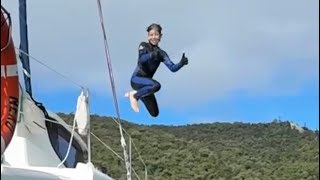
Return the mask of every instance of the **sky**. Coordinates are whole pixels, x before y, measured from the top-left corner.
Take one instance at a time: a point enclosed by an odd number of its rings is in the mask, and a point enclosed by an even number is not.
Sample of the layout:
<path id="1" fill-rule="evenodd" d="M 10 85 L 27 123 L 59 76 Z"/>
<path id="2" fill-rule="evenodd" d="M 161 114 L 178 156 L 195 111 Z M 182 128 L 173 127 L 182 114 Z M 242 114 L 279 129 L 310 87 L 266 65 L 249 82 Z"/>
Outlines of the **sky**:
<path id="1" fill-rule="evenodd" d="M 318 129 L 319 121 L 319 1 L 315 0 L 303 1 L 299 0 L 265 1 L 248 0 L 236 1 L 188 1 L 178 0 L 146 1 L 102 0 L 104 23 L 106 29 L 121 118 L 134 123 L 146 124 L 182 125 L 198 123 L 225 122 L 270 122 L 276 118 L 292 121 L 302 126 L 306 126 L 312 129 Z M 30 55 L 68 78 L 66 79 L 33 60 L 31 62 L 33 97 L 44 104 L 46 108 L 56 112 L 74 112 L 80 89 L 74 82 L 90 89 L 90 109 L 92 114 L 116 116 L 105 55 L 103 37 L 96 1 L 63 0 L 47 1 L 34 0 L 27 2 L 29 49 Z M 161 90 L 156 95 L 160 109 L 160 114 L 156 119 L 150 116 L 141 102 L 140 113 L 133 113 L 128 100 L 123 94 L 130 89 L 130 79 L 137 62 L 138 47 L 139 43 L 146 40 L 146 27 L 153 22 L 160 23 L 163 28 L 163 37 L 160 45 L 169 55 L 173 62 L 177 63 L 184 51 L 189 59 L 189 64 L 176 73 L 170 72 L 164 64 L 160 66 L 154 78 L 162 84 Z M 19 24 L 18 1 L 4 0 L 2 4 L 11 14 L 13 22 L 13 38 L 17 48 L 19 44 Z"/>

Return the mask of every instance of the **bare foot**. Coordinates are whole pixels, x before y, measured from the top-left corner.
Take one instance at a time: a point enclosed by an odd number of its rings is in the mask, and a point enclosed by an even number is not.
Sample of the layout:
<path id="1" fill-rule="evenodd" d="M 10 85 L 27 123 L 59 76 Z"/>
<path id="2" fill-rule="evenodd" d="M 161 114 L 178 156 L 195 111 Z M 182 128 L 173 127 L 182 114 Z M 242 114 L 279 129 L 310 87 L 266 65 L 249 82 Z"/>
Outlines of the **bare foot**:
<path id="1" fill-rule="evenodd" d="M 139 112 L 139 107 L 138 102 L 134 97 L 134 93 L 135 95 L 136 91 L 131 91 L 127 94 L 125 95 L 129 96 L 130 102 L 132 108 L 135 112 Z"/>

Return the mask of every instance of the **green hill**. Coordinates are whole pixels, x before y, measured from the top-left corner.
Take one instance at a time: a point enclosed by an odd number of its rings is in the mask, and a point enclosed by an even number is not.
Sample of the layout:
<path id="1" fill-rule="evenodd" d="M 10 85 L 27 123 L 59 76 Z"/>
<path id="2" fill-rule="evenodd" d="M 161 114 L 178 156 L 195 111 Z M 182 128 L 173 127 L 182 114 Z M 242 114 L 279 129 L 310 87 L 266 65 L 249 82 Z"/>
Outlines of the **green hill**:
<path id="1" fill-rule="evenodd" d="M 318 133 L 305 128 L 303 133 L 296 130 L 291 127 L 289 122 L 283 122 L 275 121 L 271 123 L 250 124 L 248 123 L 221 123 L 203 124 L 180 126 L 147 126 L 130 123 L 125 121 L 121 121 L 123 126 L 130 135 L 147 167 L 149 180 L 209 180 L 213 179 L 220 180 L 302 180 L 300 179 L 312 180 L 319 179 L 319 148 Z M 122 160 L 121 160 L 92 136 L 92 161 L 101 169 L 105 169 L 109 174 L 117 179 L 125 179 L 125 166 Z M 102 117 L 95 115 L 91 115 L 91 131 L 116 152 L 123 157 L 123 153 L 120 142 L 120 133 L 117 124 L 109 117 Z M 133 166 L 140 178 L 144 179 L 144 166 L 138 159 L 137 151 L 132 146 Z M 58 114 L 69 120 L 73 119 L 73 115 Z M 126 135 L 127 148 L 129 145 L 129 141 Z"/>

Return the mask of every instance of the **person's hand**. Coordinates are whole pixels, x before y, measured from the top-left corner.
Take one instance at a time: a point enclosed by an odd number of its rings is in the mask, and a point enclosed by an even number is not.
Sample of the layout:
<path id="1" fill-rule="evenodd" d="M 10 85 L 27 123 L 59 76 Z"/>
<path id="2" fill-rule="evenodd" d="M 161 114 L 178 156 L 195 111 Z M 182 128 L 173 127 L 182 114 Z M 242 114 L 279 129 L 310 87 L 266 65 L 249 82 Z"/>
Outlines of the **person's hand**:
<path id="1" fill-rule="evenodd" d="M 184 65 L 187 65 L 188 63 L 188 59 L 185 55 L 185 53 L 183 53 L 182 57 L 180 62 Z"/>

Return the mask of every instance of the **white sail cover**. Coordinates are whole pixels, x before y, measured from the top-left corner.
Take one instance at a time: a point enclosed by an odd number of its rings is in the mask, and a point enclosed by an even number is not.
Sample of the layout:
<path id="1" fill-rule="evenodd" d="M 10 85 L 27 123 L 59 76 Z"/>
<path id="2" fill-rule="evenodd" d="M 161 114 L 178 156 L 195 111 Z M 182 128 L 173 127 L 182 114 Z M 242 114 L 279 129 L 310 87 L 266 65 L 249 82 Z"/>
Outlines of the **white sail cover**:
<path id="1" fill-rule="evenodd" d="M 87 135 L 90 122 L 89 105 L 89 100 L 87 91 L 83 90 L 79 96 L 78 98 L 76 110 L 75 115 L 75 117 L 74 117 L 76 121 L 78 130 L 78 133 L 84 136 L 86 136 Z"/>

